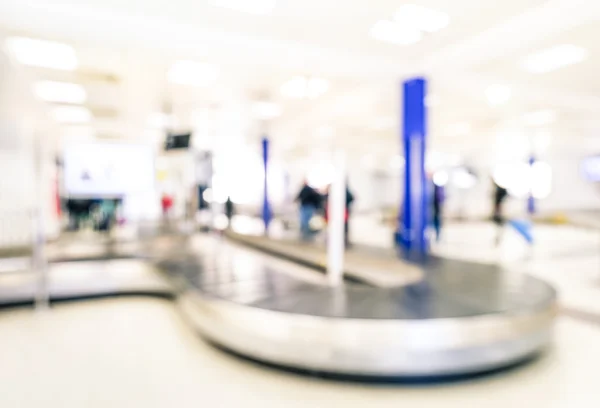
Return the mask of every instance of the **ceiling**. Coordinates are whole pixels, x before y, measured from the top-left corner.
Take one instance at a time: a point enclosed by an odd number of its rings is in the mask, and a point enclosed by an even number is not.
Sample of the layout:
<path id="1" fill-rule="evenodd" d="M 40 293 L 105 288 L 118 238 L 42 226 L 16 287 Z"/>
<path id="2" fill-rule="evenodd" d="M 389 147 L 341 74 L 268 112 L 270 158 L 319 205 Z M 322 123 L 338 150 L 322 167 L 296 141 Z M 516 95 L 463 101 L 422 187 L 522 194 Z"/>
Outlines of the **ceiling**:
<path id="1" fill-rule="evenodd" d="M 600 109 L 600 78 L 597 74 L 600 47 L 596 40 L 600 34 L 600 3 L 596 0 L 507 0 L 500 2 L 473 0 L 415 0 L 409 1 L 448 13 L 450 25 L 413 45 L 404 46 L 378 42 L 368 34 L 375 21 L 392 17 L 402 0 L 370 0 L 367 8 L 363 0 L 279 0 L 271 15 L 254 15 L 214 6 L 210 0 L 44 0 L 3 0 L 0 4 L 0 28 L 5 35 L 20 35 L 64 42 L 75 46 L 81 67 L 75 72 L 29 69 L 30 77 L 82 83 L 88 92 L 88 104 L 95 117 L 87 130 L 103 137 L 150 138 L 161 139 L 163 131 L 148 125 L 148 116 L 166 109 L 177 114 L 179 128 L 195 127 L 195 118 L 207 112 L 224 111 L 221 121 L 243 118 L 234 131 L 245 133 L 251 141 L 264 132 L 270 133 L 280 154 L 292 157 L 308 155 L 317 148 L 341 147 L 357 157 L 369 153 L 388 159 L 398 151 L 400 82 L 413 75 L 425 75 L 430 81 L 431 140 L 435 149 L 463 155 L 475 154 L 496 139 L 498 130 L 522 126 L 518 119 L 529 112 L 548 109 L 556 112 L 556 121 L 550 125 L 556 147 L 576 138 L 600 149 L 595 135 L 600 129 L 596 114 Z M 544 74 L 531 74 L 521 69 L 521 61 L 530 54 L 560 44 L 573 44 L 586 48 L 590 56 L 584 62 Z M 168 84 L 165 72 L 179 58 L 219 64 L 222 72 L 215 83 L 202 89 Z M 280 95 L 279 87 L 294 75 L 320 76 L 332 84 L 326 94 L 314 100 L 289 100 Z M 276 101 L 283 109 L 283 115 L 267 123 L 259 123 L 249 114 L 252 100 Z M 501 106 L 491 106 L 486 99 L 486 89 L 495 83 L 511 87 L 511 100 Z M 77 128 L 63 131 L 77 138 Z M 225 138 L 224 146 L 232 146 Z"/>

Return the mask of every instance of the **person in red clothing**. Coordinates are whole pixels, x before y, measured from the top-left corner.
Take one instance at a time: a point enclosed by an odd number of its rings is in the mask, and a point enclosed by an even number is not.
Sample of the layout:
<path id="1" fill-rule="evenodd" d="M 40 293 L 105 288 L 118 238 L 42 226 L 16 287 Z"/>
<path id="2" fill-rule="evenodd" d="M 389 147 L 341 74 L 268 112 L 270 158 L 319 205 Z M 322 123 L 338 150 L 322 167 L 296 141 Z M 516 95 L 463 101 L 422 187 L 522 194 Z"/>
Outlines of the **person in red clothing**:
<path id="1" fill-rule="evenodd" d="M 173 206 L 173 197 L 167 193 L 163 193 L 163 194 L 161 198 L 161 204 L 163 215 L 164 220 L 167 222 L 170 211 Z"/>

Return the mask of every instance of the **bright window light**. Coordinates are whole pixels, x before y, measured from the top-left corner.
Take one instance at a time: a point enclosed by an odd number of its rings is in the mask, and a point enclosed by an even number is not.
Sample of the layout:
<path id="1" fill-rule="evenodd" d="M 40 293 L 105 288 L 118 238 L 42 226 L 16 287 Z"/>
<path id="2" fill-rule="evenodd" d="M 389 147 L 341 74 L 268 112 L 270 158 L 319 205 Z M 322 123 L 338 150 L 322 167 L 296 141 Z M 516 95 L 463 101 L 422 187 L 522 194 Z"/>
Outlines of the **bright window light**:
<path id="1" fill-rule="evenodd" d="M 410 27 L 420 31 L 431 33 L 436 32 L 446 27 L 449 23 L 449 16 L 443 12 L 414 4 L 407 4 L 400 7 L 395 14 L 394 19 L 398 24 L 404 27 Z"/>
<path id="2" fill-rule="evenodd" d="M 506 103 L 511 99 L 512 93 L 511 88 L 505 85 L 496 84 L 488 87 L 485 92 L 486 97 L 490 105 L 495 106 L 502 105 Z"/>
<path id="3" fill-rule="evenodd" d="M 531 178 L 532 182 L 531 191 L 532 196 L 537 199 L 542 199 L 546 198 L 551 194 L 552 188 L 552 168 L 548 163 L 540 161 L 536 161 L 531 167 Z"/>
<path id="4" fill-rule="evenodd" d="M 493 178 L 498 185 L 507 189 L 511 195 L 520 198 L 525 198 L 530 194 L 537 199 L 543 199 L 550 195 L 552 188 L 552 168 L 548 163 L 537 161 L 531 166 L 522 162 L 508 162 L 500 164 L 494 169 Z"/>
<path id="5" fill-rule="evenodd" d="M 332 183 L 335 173 L 335 168 L 332 163 L 327 162 L 323 161 L 321 162 L 314 163 L 308 171 L 306 178 L 309 185 L 314 188 L 319 189 L 323 189 Z"/>
<path id="6" fill-rule="evenodd" d="M 48 81 L 40 81 L 35 84 L 33 88 L 34 93 L 37 98 L 43 101 L 56 103 L 79 104 L 83 104 L 87 99 L 87 94 L 84 88 L 78 84 L 62 82 Z"/>
<path id="7" fill-rule="evenodd" d="M 255 116 L 260 119 L 265 120 L 273 119 L 281 116 L 283 111 L 280 105 L 272 102 L 260 101 L 262 102 L 255 102 L 252 107 L 252 111 Z"/>
<path id="8" fill-rule="evenodd" d="M 524 198 L 529 194 L 531 183 L 531 176 L 530 167 L 528 164 L 520 162 L 508 162 L 497 165 L 494 170 L 492 177 L 496 184 L 508 190 L 511 195 L 518 198 Z"/>
<path id="9" fill-rule="evenodd" d="M 588 55 L 588 51 L 581 47 L 570 44 L 563 44 L 539 52 L 531 55 L 524 59 L 522 63 L 523 68 L 529 72 L 539 74 L 548 73 L 573 64 L 579 63 L 586 59 Z"/>
<path id="10" fill-rule="evenodd" d="M 58 122 L 63 123 L 83 123 L 91 121 L 92 116 L 91 112 L 87 108 L 74 106 L 57 106 L 52 111 L 52 115 L 54 119 Z"/>
<path id="11" fill-rule="evenodd" d="M 177 61 L 171 67 L 167 75 L 168 81 L 175 84 L 194 86 L 208 86 L 218 78 L 219 71 L 217 66 L 211 64 L 191 61 Z"/>
<path id="12" fill-rule="evenodd" d="M 447 171 L 443 170 L 439 170 L 434 173 L 433 178 L 433 183 L 437 186 L 442 187 L 446 185 L 449 181 L 449 175 Z"/>
<path id="13" fill-rule="evenodd" d="M 315 99 L 326 93 L 330 89 L 329 81 L 321 78 L 309 78 L 301 76 L 296 76 L 282 85 L 281 92 L 286 97 L 298 99 L 306 98 Z"/>
<path id="14" fill-rule="evenodd" d="M 212 0 L 212 4 L 216 6 L 251 14 L 260 15 L 266 15 L 272 13 L 277 3 L 277 0 Z"/>
<path id="15" fill-rule="evenodd" d="M 370 35 L 375 39 L 380 41 L 398 45 L 410 45 L 416 43 L 421 40 L 422 36 L 421 32 L 411 26 L 406 26 L 400 23 L 388 20 L 380 20 L 371 28 Z"/>
<path id="16" fill-rule="evenodd" d="M 556 113 L 551 110 L 540 110 L 542 111 L 531 112 L 524 115 L 523 120 L 524 124 L 528 126 L 543 126 L 551 124 L 556 121 Z"/>
<path id="17" fill-rule="evenodd" d="M 71 71 L 77 69 L 78 65 L 78 61 L 74 48 L 68 45 L 56 42 L 19 37 L 11 37 L 6 40 L 7 47 L 19 63 L 26 65 L 54 69 Z"/>
<path id="18" fill-rule="evenodd" d="M 456 168 L 452 173 L 452 184 L 460 189 L 467 190 L 473 188 L 477 183 L 477 177 L 473 174 L 469 172 L 466 168 Z"/>

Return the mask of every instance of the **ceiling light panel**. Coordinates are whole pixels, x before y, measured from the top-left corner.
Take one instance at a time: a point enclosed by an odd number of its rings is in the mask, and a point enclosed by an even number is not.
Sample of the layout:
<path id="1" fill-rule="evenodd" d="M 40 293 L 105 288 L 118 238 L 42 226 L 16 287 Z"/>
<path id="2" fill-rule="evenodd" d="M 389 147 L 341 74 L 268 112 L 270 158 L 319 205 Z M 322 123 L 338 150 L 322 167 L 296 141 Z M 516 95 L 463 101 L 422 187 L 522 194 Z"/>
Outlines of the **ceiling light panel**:
<path id="1" fill-rule="evenodd" d="M 429 33 L 436 32 L 446 27 L 449 23 L 449 16 L 443 12 L 414 4 L 407 4 L 400 7 L 395 14 L 394 17 L 395 22 L 404 27 L 410 27 L 417 30 Z"/>
<path id="2" fill-rule="evenodd" d="M 52 116 L 54 120 L 60 123 L 83 123 L 91 121 L 92 116 L 91 112 L 86 108 L 82 107 L 70 106 L 57 106 L 52 111 Z"/>
<path id="3" fill-rule="evenodd" d="M 567 66 L 582 62 L 588 57 L 588 51 L 584 48 L 570 44 L 563 44 L 539 52 L 531 55 L 524 59 L 521 66 L 527 71 L 531 73 L 540 74 L 551 72 Z"/>
<path id="4" fill-rule="evenodd" d="M 372 28 L 370 33 L 373 38 L 380 41 L 400 45 L 410 45 L 418 42 L 423 37 L 420 31 L 409 26 L 408 27 L 396 22 L 388 20 L 379 20 Z"/>
<path id="5" fill-rule="evenodd" d="M 78 66 L 78 60 L 74 48 L 66 44 L 56 42 L 20 37 L 11 37 L 6 40 L 7 47 L 14 56 L 18 62 L 24 65 L 61 70 L 74 71 Z"/>
<path id="6" fill-rule="evenodd" d="M 42 81 L 35 83 L 33 90 L 36 97 L 41 100 L 47 102 L 77 104 L 82 104 L 86 102 L 87 98 L 86 90 L 80 85 L 72 83 L 49 81 Z"/>
<path id="7" fill-rule="evenodd" d="M 217 79 L 219 74 L 218 67 L 212 64 L 189 61 L 176 61 L 170 69 L 167 75 L 168 81 L 175 84 L 194 86 L 205 86 L 209 85 Z"/>
<path id="8" fill-rule="evenodd" d="M 216 6 L 250 14 L 259 15 L 267 15 L 272 13 L 277 4 L 277 0 L 212 0 L 212 4 Z"/>

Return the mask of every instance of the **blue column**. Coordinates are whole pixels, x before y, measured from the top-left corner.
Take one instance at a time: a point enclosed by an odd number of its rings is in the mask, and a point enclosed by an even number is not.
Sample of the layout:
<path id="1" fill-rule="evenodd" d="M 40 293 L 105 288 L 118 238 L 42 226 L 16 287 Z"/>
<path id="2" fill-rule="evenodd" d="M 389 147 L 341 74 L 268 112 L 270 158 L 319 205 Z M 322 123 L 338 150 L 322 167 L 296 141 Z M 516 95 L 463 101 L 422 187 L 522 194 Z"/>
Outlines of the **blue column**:
<path id="1" fill-rule="evenodd" d="M 270 222 L 272 218 L 271 206 L 270 205 L 268 193 L 268 172 L 269 150 L 269 141 L 267 137 L 262 138 L 262 150 L 264 170 L 263 202 L 262 211 L 262 216 L 264 224 L 265 230 L 265 235 L 267 235 Z"/>
<path id="2" fill-rule="evenodd" d="M 426 113 L 425 100 L 427 83 L 424 78 L 414 78 L 403 83 L 402 89 L 403 97 L 403 130 L 401 136 L 406 164 L 405 169 L 404 197 L 400 213 L 399 227 L 396 236 L 397 243 L 407 252 L 419 254 L 425 254 L 428 248 L 426 233 L 428 215 L 427 190 L 425 171 L 426 130 Z"/>
<path id="3" fill-rule="evenodd" d="M 532 191 L 530 191 L 527 203 L 527 210 L 529 215 L 534 215 L 536 211 L 536 206 L 535 199 L 533 195 Z M 532 169 L 534 164 L 536 161 L 535 157 L 533 156 L 534 155 L 530 156 L 529 161 L 530 170 Z M 531 179 L 532 183 L 535 181 Z"/>

